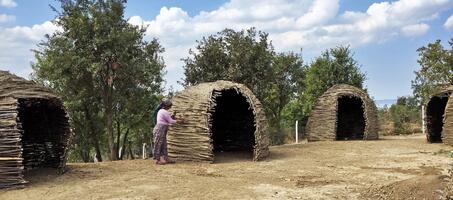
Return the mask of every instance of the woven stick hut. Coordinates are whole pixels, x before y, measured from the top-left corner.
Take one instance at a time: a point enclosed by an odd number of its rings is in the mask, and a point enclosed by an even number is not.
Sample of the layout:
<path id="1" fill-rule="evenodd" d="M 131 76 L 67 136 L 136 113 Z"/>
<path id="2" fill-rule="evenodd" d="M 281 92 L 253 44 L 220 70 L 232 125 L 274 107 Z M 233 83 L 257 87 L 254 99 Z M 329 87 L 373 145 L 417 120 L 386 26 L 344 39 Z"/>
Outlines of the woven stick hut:
<path id="1" fill-rule="evenodd" d="M 323 95 L 319 97 L 317 102 L 314 107 L 307 123 L 306 130 L 309 141 L 330 140 L 340 140 L 363 139 L 365 140 L 378 139 L 378 126 L 377 109 L 372 99 L 371 100 L 366 92 L 353 86 L 343 84 L 339 84 L 332 87 L 326 91 Z"/>
<path id="2" fill-rule="evenodd" d="M 168 151 L 171 158 L 179 160 L 214 162 L 216 153 L 221 152 L 249 152 L 252 160 L 256 161 L 267 156 L 269 153 L 268 147 L 269 141 L 265 132 L 267 128 L 267 124 L 264 112 L 260 102 L 247 87 L 241 84 L 225 81 L 218 81 L 216 82 L 202 83 L 188 88 L 176 94 L 172 100 L 173 104 L 172 111 L 178 117 L 185 119 L 185 123 L 170 126 L 168 134 Z"/>
<path id="3" fill-rule="evenodd" d="M 71 133 L 67 114 L 60 99 L 45 88 L 37 85 L 32 82 L 16 76 L 4 71 L 0 71 L 0 188 L 4 188 L 18 186 L 22 186 L 26 181 L 24 178 L 24 171 L 34 168 L 49 167 L 57 168 L 61 172 L 65 165 L 66 152 L 68 143 Z"/>
<path id="4" fill-rule="evenodd" d="M 427 139 L 428 142 L 433 143 L 443 142 L 450 145 L 453 145 L 453 101 L 451 97 L 453 90 L 453 86 L 449 86 L 451 87 L 447 87 L 437 94 L 432 96 L 429 100 L 425 106 L 426 110 L 424 120 L 425 118 L 425 127 Z"/>

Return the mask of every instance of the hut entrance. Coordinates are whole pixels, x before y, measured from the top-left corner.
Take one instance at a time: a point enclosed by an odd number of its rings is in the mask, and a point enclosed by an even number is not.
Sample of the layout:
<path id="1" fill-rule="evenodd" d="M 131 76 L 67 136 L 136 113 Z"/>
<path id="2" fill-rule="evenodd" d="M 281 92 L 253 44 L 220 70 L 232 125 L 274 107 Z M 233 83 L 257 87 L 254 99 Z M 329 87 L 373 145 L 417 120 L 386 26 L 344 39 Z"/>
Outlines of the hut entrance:
<path id="1" fill-rule="evenodd" d="M 357 97 L 342 96 L 338 98 L 337 118 L 336 137 L 337 140 L 348 140 L 363 139 L 364 136 L 365 126 L 364 108 L 363 103 L 361 99 Z"/>
<path id="2" fill-rule="evenodd" d="M 443 127 L 443 119 L 445 111 L 445 108 L 448 101 L 448 96 L 450 95 L 442 95 L 444 96 L 436 97 L 438 96 L 432 97 L 427 106 L 427 121 L 428 141 L 431 142 L 442 142 L 442 135 L 441 135 Z"/>
<path id="3" fill-rule="evenodd" d="M 225 155 L 225 152 L 232 152 L 235 154 L 227 156 L 242 157 L 247 157 L 249 160 L 253 155 L 253 150 L 255 143 L 254 135 L 255 129 L 255 123 L 254 114 L 249 103 L 247 101 L 245 97 L 235 89 L 220 90 L 220 94 L 214 96 L 216 105 L 212 114 L 212 131 L 213 151 L 216 157 Z"/>
<path id="4" fill-rule="evenodd" d="M 19 99 L 19 106 L 18 113 L 20 122 L 19 126 L 21 126 L 23 131 L 22 135 L 23 163 L 25 169 L 29 169 L 47 167 L 57 168 L 59 166 L 64 149 L 60 143 L 65 141 L 61 139 L 65 137 L 64 132 L 65 126 L 67 126 L 66 122 L 62 121 L 66 119 L 65 111 L 50 100 L 44 99 Z"/>

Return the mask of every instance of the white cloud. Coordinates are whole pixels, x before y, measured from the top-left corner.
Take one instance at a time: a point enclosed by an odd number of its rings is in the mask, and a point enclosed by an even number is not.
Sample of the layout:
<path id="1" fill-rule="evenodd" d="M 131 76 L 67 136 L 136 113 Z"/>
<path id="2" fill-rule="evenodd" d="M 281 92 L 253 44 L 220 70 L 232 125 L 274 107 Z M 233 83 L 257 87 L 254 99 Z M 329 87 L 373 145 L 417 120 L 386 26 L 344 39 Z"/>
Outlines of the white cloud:
<path id="1" fill-rule="evenodd" d="M 144 25 L 144 20 L 139 16 L 134 16 L 130 18 L 129 17 L 128 23 L 132 24 L 133 25 L 140 26 Z"/>
<path id="2" fill-rule="evenodd" d="M 339 1 L 337 0 L 318 0 L 313 2 L 313 3 L 310 7 L 308 12 L 299 17 L 296 22 L 299 29 L 305 29 L 325 24 L 329 20 L 334 18 L 337 14 L 339 7 Z"/>
<path id="3" fill-rule="evenodd" d="M 130 22 L 135 24 L 134 20 L 139 20 L 140 23 L 149 25 L 148 34 L 157 37 L 171 45 L 180 45 L 180 43 L 192 43 L 203 36 L 217 32 L 225 28 L 242 29 L 254 26 L 269 33 L 277 48 L 284 49 L 294 49 L 302 46 L 306 48 L 331 46 L 337 43 L 349 43 L 353 45 L 359 45 L 374 42 L 382 42 L 398 36 L 419 36 L 425 34 L 429 28 L 427 22 L 436 18 L 440 12 L 453 7 L 453 2 L 449 0 L 435 0 L 431 1 L 421 0 L 403 0 L 392 2 L 384 2 L 371 4 L 366 12 L 348 11 L 338 14 L 339 4 L 338 0 L 316 0 L 303 2 L 267 0 L 260 1 L 256 0 L 244 1 L 232 0 L 216 10 L 208 12 L 203 12 L 191 18 L 185 11 L 179 8 L 162 8 L 159 15 L 153 21 L 145 21 L 137 16 L 131 18 Z"/>
<path id="4" fill-rule="evenodd" d="M 177 86 L 176 81 L 181 79 L 183 64 L 180 59 L 188 56 L 188 48 L 195 48 L 195 41 L 229 27 L 238 30 L 253 27 L 268 33 L 270 38 L 278 51 L 295 50 L 304 49 L 304 54 L 317 54 L 323 49 L 342 44 L 348 44 L 354 47 L 362 45 L 385 42 L 394 38 L 415 37 L 421 36 L 429 31 L 430 21 L 436 20 L 441 13 L 453 9 L 453 0 L 409 0 L 387 1 L 371 4 L 366 11 L 357 11 L 351 10 L 339 13 L 340 0 L 309 0 L 305 1 L 283 0 L 231 0 L 214 10 L 210 11 L 203 11 L 194 16 L 190 16 L 185 10 L 177 7 L 162 7 L 158 15 L 149 19 L 150 16 L 134 16 L 129 19 L 129 23 L 147 27 L 146 34 L 146 39 L 158 38 L 165 49 L 164 57 L 167 64 L 169 85 Z M 52 29 L 52 25 L 44 23 L 35 27 L 18 27 L 9 29 L 9 33 L 5 35 L 4 30 L 0 30 L 0 37 L 11 37 L 11 41 L 15 40 L 20 41 L 31 40 L 36 42 L 18 43 L 12 42 L 6 44 L 13 45 L 19 45 L 22 49 L 26 49 L 28 62 L 32 59 L 28 50 L 41 38 L 44 32 Z M 453 21 L 452 16 L 445 23 L 445 27 L 452 27 Z M 0 46 L 0 50 L 8 49 L 3 42 Z M 0 53 L 0 65 L 5 57 Z M 11 32 L 17 35 L 11 36 Z"/>
<path id="5" fill-rule="evenodd" d="M 32 27 L 24 26 L 18 26 L 11 28 L 7 28 L 4 32 L 11 33 L 11 37 L 13 37 L 13 39 L 22 39 L 32 41 L 38 41 L 44 38 L 44 35 L 47 34 L 55 32 L 59 28 L 51 22 L 47 21 L 42 24 L 34 25 Z"/>
<path id="6" fill-rule="evenodd" d="M 416 0 L 399 0 L 401 1 L 375 3 L 369 6 L 366 12 L 361 12 L 347 11 L 340 18 L 345 19 L 344 23 L 328 25 L 320 28 L 327 30 L 329 36 L 333 34 L 334 36 L 339 34 L 344 35 L 349 35 L 350 37 L 344 38 L 349 44 L 356 45 L 366 44 L 372 42 L 384 42 L 389 39 L 399 36 L 410 36 L 410 37 L 423 35 L 428 31 L 429 25 L 422 22 L 426 22 L 436 18 L 440 12 L 453 7 L 452 1 L 448 0 L 436 0 L 432 1 Z"/>
<path id="7" fill-rule="evenodd" d="M 416 24 L 404 26 L 401 30 L 404 35 L 407 36 L 417 36 L 424 35 L 429 29 L 429 25 L 428 25 L 424 23 L 419 23 L 421 24 Z"/>
<path id="8" fill-rule="evenodd" d="M 13 21 L 15 20 L 15 16 L 11 15 L 4 14 L 0 14 L 0 23 L 8 22 Z"/>
<path id="9" fill-rule="evenodd" d="M 34 61 L 34 56 L 31 49 L 36 49 L 39 42 L 44 39 L 44 34 L 50 34 L 54 32 L 59 29 L 55 25 L 48 21 L 41 24 L 35 25 L 31 27 L 23 26 L 19 26 L 11 28 L 4 28 L 0 27 L 0 38 L 2 38 L 2 42 L 0 44 L 0 69 L 4 70 L 8 70 L 21 76 L 26 77 L 32 72 L 30 65 L 30 62 Z"/>
<path id="10" fill-rule="evenodd" d="M 428 22 L 436 19 L 441 12 L 453 8 L 453 0 L 411 0 L 387 1 L 371 4 L 365 12 L 353 11 L 347 11 L 339 14 L 339 0 L 319 0 L 303 1 L 281 0 L 231 0 L 215 10 L 207 12 L 201 12 L 197 15 L 191 17 L 183 9 L 175 7 L 169 8 L 163 7 L 154 19 L 147 21 L 138 16 L 131 17 L 129 22 L 138 25 L 148 25 L 147 33 L 148 37 L 157 37 L 166 49 L 164 56 L 167 63 L 170 76 L 174 72 L 180 73 L 183 64 L 179 59 L 188 56 L 188 49 L 195 47 L 195 41 L 201 39 L 202 36 L 213 34 L 226 28 L 230 28 L 238 30 L 253 27 L 267 32 L 274 45 L 278 51 L 297 50 L 304 47 L 304 52 L 310 51 L 315 52 L 337 45 L 348 45 L 357 46 L 372 43 L 381 43 L 393 38 L 404 37 L 416 37 L 426 34 L 430 27 Z M 177 80 L 170 80 L 171 84 L 175 84 Z"/>
<path id="11" fill-rule="evenodd" d="M 12 8 L 17 6 L 17 3 L 12 0 L 0 0 L 0 7 L 3 7 Z"/>
<path id="12" fill-rule="evenodd" d="M 453 15 L 451 15 L 446 21 L 444 24 L 444 27 L 447 29 L 453 30 Z"/>

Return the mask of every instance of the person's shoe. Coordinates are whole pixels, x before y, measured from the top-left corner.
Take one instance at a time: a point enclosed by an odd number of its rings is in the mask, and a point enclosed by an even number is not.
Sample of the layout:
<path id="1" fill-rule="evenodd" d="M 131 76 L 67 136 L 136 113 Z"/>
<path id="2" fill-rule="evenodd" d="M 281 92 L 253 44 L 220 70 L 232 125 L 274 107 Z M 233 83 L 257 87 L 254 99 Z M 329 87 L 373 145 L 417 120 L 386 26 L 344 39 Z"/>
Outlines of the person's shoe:
<path id="1" fill-rule="evenodd" d="M 159 165 L 165 165 L 166 163 L 167 162 L 157 161 L 156 160 L 156 164 Z"/>

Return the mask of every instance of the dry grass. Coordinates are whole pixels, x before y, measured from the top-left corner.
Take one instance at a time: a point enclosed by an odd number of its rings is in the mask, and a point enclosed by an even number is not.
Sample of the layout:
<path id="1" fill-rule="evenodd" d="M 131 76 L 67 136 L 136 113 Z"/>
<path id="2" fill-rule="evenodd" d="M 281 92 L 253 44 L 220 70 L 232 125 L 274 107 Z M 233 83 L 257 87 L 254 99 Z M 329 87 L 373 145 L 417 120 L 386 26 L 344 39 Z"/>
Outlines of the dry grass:
<path id="1" fill-rule="evenodd" d="M 375 141 L 330 141 L 270 147 L 271 154 L 269 158 L 260 162 L 252 162 L 243 156 L 239 158 L 234 155 L 225 155 L 224 160 L 219 160 L 214 164 L 186 162 L 156 167 L 151 160 L 118 161 L 93 164 L 69 164 L 70 171 L 62 176 L 47 173 L 35 174 L 31 177 L 32 182 L 25 189 L 4 191 L 0 195 L 0 199 L 148 199 L 345 199 L 372 199 L 375 194 L 386 194 L 378 198 L 395 199 L 417 195 L 418 199 L 436 199 L 441 194 L 431 192 L 445 189 L 444 178 L 452 159 L 444 154 L 434 154 L 440 150 L 451 151 L 453 148 L 442 144 L 427 144 L 424 135 L 413 135 L 409 136 L 388 136 Z M 429 184 L 423 189 L 423 184 Z M 410 194 L 411 190 L 417 193 Z"/>

